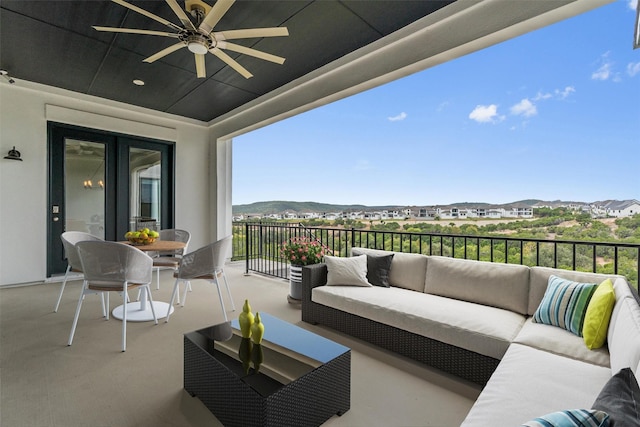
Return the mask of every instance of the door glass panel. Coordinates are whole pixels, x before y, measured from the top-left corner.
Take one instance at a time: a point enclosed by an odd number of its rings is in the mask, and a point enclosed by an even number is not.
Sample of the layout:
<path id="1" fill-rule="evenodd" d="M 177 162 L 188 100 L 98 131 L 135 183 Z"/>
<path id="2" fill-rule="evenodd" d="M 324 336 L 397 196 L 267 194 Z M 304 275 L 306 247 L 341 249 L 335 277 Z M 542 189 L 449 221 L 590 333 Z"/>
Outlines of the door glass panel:
<path id="1" fill-rule="evenodd" d="M 105 238 L 104 222 L 105 216 L 105 144 L 65 138 L 65 231 L 84 231 L 102 239 Z"/>
<path id="2" fill-rule="evenodd" d="M 130 210 L 131 214 L 130 227 L 131 230 L 137 229 L 141 227 L 145 227 L 158 229 L 162 219 L 161 216 L 161 151 L 151 150 L 131 147 L 129 158 L 130 184 Z"/>

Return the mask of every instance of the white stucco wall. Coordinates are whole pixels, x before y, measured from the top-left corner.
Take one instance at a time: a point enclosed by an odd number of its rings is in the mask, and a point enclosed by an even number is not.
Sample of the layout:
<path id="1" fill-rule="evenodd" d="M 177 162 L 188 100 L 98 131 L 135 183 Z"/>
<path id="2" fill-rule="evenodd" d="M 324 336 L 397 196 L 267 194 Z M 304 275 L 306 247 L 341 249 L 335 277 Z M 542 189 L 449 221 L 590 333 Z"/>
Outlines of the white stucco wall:
<path id="1" fill-rule="evenodd" d="M 2 81 L 0 87 L 0 285 L 39 282 L 46 279 L 47 199 L 47 119 L 96 129 L 100 129 L 147 137 L 174 140 L 176 160 L 175 226 L 192 232 L 191 248 L 197 248 L 211 242 L 216 232 L 216 213 L 210 211 L 209 189 L 211 170 L 215 169 L 216 151 L 210 153 L 210 132 L 206 123 L 174 116 L 22 81 L 12 85 Z M 2 159 L 14 145 L 22 153 L 23 162 Z"/>

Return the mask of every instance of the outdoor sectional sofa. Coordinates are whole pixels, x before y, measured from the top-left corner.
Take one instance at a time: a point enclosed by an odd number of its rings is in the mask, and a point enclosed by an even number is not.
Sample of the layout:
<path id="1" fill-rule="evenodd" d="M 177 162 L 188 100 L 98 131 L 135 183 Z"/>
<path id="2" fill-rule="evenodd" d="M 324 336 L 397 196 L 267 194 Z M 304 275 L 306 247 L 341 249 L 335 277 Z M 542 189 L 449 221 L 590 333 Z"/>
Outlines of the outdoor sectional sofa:
<path id="1" fill-rule="evenodd" d="M 612 387 L 618 387 L 623 368 L 629 368 L 636 378 L 640 375 L 640 300 L 622 276 L 578 272 L 542 267 L 533 267 L 358 248 L 353 248 L 351 256 L 366 255 L 369 262 L 392 254 L 387 277 L 376 277 L 391 286 L 328 286 L 328 264 L 309 265 L 303 268 L 302 321 L 324 325 L 484 386 L 483 390 L 464 422 L 465 427 L 488 426 L 515 426 L 556 411 L 592 408 L 597 398 L 607 411 L 610 402 L 604 397 Z M 552 275 L 570 281 L 598 284 L 608 278 L 613 284 L 615 299 L 603 347 L 589 350 L 583 338 L 564 328 L 533 321 L 532 317 L 543 299 Z M 616 423 L 617 426 L 640 425 L 640 393 L 634 378 L 627 394 L 633 403 L 617 399 L 639 424 Z"/>

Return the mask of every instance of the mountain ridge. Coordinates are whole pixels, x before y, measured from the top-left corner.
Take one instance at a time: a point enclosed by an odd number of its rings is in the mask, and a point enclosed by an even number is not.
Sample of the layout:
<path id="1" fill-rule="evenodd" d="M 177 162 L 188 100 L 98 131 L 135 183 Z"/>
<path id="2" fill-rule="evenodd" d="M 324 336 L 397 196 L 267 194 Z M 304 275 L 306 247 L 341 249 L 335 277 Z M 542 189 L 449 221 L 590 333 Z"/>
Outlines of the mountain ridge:
<path id="1" fill-rule="evenodd" d="M 307 201 L 303 202 L 278 200 L 270 201 L 263 201 L 246 204 L 232 205 L 232 214 L 275 214 L 289 211 L 298 213 L 305 212 L 326 212 L 386 210 L 400 209 L 410 207 L 426 206 L 451 207 L 466 207 L 471 206 L 483 208 L 493 207 L 518 206 L 534 207 L 539 206 L 557 206 L 573 204 L 591 204 L 589 203 L 574 201 L 563 201 L 559 200 L 551 201 L 546 201 L 538 199 L 524 199 L 522 200 L 500 204 L 481 202 L 465 202 L 435 205 L 381 205 L 373 206 L 358 204 L 335 204 Z"/>

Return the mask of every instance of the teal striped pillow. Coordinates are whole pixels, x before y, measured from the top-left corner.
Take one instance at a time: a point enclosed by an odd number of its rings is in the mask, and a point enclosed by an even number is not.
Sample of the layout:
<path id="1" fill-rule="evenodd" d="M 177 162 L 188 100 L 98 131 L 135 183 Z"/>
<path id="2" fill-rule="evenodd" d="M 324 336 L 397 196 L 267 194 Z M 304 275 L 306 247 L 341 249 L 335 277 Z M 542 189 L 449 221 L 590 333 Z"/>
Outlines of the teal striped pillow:
<path id="1" fill-rule="evenodd" d="M 546 324 L 563 328 L 581 337 L 583 336 L 583 326 L 587 308 L 590 300 L 597 287 L 596 283 L 581 283 L 568 280 L 553 275 L 549 277 L 547 289 L 539 306 L 534 314 L 533 318 L 533 322 Z"/>
<path id="2" fill-rule="evenodd" d="M 543 416 L 530 421 L 522 425 L 524 427 L 606 427 L 610 426 L 609 415 L 601 411 L 581 409 L 560 411 Z"/>

